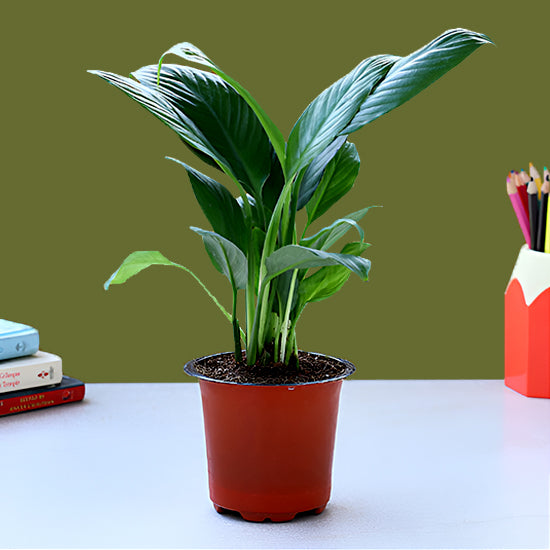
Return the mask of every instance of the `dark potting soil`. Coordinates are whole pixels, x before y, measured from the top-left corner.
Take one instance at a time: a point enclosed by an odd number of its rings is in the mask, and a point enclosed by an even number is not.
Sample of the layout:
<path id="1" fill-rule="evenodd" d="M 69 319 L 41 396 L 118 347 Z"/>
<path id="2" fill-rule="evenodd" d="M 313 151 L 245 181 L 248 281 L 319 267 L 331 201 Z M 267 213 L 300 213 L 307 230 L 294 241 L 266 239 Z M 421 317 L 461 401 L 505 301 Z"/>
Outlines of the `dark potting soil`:
<path id="1" fill-rule="evenodd" d="M 351 374 L 352 367 L 347 364 L 326 356 L 300 351 L 298 355 L 299 359 L 299 364 L 298 368 L 280 363 L 273 363 L 266 365 L 258 365 L 249 366 L 244 363 L 237 363 L 233 354 L 221 354 L 208 357 L 194 363 L 197 373 L 211 379 L 244 384 L 267 385 L 290 385 L 317 382 L 337 378 Z"/>

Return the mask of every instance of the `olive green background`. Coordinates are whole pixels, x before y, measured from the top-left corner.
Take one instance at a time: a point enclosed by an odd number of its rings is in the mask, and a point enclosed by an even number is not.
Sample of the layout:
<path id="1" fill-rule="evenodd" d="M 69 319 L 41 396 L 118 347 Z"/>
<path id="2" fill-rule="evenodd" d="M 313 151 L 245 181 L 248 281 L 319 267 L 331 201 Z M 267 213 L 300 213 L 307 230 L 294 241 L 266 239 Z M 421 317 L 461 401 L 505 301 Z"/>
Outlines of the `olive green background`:
<path id="1" fill-rule="evenodd" d="M 484 46 L 415 99 L 352 135 L 363 163 L 354 189 L 322 220 L 326 225 L 337 217 L 374 203 L 384 206 L 368 213 L 363 222 L 372 260 L 371 281 L 362 284 L 354 274 L 341 292 L 325 302 L 308 306 L 297 329 L 300 348 L 347 358 L 357 364 L 356 378 L 501 378 L 503 374 L 503 294 L 523 239 L 505 191 L 506 172 L 535 163 L 540 169 L 549 162 L 546 135 L 549 81 L 547 24 L 550 8 L 548 2 L 521 2 L 510 8 L 496 2 L 294 2 L 177 2 L 11 3 L 3 7 L 1 106 L 0 255 L 0 317 L 31 324 L 40 330 L 42 349 L 62 355 L 66 373 L 89 382 L 185 381 L 181 366 L 191 358 L 232 349 L 231 326 L 194 281 L 182 271 L 158 266 L 105 293 L 102 284 L 133 250 L 158 250 L 195 271 L 225 304 L 230 305 L 230 285 L 210 264 L 199 237 L 187 229 L 190 225 L 207 226 L 182 168 L 163 158 L 172 155 L 208 172 L 165 126 L 113 87 L 85 71 L 100 68 L 124 74 L 157 61 L 161 53 L 177 42 L 192 41 L 252 93 L 287 137 L 295 120 L 314 97 L 364 58 L 381 53 L 407 55 L 449 28 L 463 27 L 488 34 L 498 46 Z"/>

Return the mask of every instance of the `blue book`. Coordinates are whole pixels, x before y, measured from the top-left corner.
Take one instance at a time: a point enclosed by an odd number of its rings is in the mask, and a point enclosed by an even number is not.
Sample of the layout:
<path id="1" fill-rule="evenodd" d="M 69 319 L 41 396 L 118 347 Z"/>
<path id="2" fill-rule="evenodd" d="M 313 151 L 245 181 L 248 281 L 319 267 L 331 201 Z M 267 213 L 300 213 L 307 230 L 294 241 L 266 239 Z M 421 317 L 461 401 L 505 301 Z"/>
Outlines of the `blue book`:
<path id="1" fill-rule="evenodd" d="M 31 355 L 37 352 L 39 348 L 39 335 L 37 330 L 29 326 L 11 321 L 0 319 L 0 360 L 4 360 Z"/>

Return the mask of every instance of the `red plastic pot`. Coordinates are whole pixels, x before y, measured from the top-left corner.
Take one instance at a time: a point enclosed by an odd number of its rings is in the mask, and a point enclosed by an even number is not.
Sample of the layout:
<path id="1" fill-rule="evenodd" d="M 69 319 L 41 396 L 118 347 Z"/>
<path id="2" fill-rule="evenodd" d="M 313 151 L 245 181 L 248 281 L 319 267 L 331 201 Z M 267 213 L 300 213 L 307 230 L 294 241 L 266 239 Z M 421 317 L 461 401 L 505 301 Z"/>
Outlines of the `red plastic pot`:
<path id="1" fill-rule="evenodd" d="M 340 392 L 343 379 L 355 371 L 355 367 L 346 360 L 336 359 L 347 368 L 340 377 L 320 382 L 291 385 L 254 385 L 215 381 L 196 372 L 194 364 L 198 359 L 185 364 L 184 370 L 187 374 L 198 377 L 203 406 L 208 466 L 210 497 L 217 512 L 234 511 L 240 513 L 243 518 L 250 521 L 289 521 L 302 512 L 322 513 L 330 497 L 333 454 Z"/>

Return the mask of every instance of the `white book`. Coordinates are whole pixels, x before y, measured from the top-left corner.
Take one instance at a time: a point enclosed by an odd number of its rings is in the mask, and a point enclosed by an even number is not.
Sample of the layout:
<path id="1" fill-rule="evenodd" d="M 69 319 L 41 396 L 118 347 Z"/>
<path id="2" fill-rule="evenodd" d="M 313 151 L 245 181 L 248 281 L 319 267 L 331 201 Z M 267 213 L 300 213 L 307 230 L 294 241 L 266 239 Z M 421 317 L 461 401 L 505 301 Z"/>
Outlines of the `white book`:
<path id="1" fill-rule="evenodd" d="M 4 393 L 12 391 L 60 383 L 62 379 L 62 361 L 60 357 L 56 355 L 42 351 L 38 351 L 33 355 L 25 357 L 6 360 L 0 362 L 0 393 Z"/>

